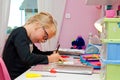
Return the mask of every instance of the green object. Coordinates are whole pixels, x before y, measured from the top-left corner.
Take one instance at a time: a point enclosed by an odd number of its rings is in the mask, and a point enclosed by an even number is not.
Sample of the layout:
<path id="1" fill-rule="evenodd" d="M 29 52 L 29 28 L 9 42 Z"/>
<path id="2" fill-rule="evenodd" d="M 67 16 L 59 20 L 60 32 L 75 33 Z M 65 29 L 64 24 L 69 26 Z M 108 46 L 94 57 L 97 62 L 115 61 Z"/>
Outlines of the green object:
<path id="1" fill-rule="evenodd" d="M 107 8 L 105 9 L 110 10 L 112 9 L 112 5 L 107 5 Z"/>
<path id="2" fill-rule="evenodd" d="M 105 69 L 101 69 L 103 70 L 103 72 L 101 76 L 101 80 L 120 80 L 120 60 L 103 60 L 103 65 L 105 65 L 101 67 Z M 102 72 L 102 71 L 101 70 L 101 72 Z"/>
<path id="3" fill-rule="evenodd" d="M 120 29 L 120 22 L 118 22 L 118 25 Z"/>
<path id="4" fill-rule="evenodd" d="M 107 64 L 106 68 L 107 70 L 106 80 L 119 80 L 120 78 L 120 64 Z"/>
<path id="5" fill-rule="evenodd" d="M 105 26 L 105 28 L 106 32 L 105 30 L 106 34 L 105 34 L 107 39 L 120 39 L 120 35 L 119 37 L 120 33 L 120 28 L 118 23 L 120 23 L 120 18 L 104 18 Z"/>
<path id="6" fill-rule="evenodd" d="M 103 39 L 102 42 L 105 43 L 120 43 L 120 39 Z"/>

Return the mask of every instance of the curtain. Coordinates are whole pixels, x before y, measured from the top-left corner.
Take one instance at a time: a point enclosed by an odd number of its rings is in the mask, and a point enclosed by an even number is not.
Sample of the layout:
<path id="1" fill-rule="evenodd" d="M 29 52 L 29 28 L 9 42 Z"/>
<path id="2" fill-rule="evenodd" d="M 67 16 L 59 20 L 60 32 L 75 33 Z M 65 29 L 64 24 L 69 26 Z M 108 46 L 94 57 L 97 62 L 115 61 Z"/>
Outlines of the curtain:
<path id="1" fill-rule="evenodd" d="M 4 46 L 7 36 L 6 32 L 7 30 L 8 22 L 9 18 L 10 4 L 11 0 L 0 0 L 0 6 L 1 4 L 0 9 L 0 55 L 1 57 Z"/>
<path id="2" fill-rule="evenodd" d="M 62 22 L 64 14 L 65 4 L 66 4 L 66 0 L 37 0 L 38 2 L 38 12 L 45 11 L 46 11 L 52 14 L 52 15 L 55 19 L 57 22 L 57 32 L 56 36 L 46 42 L 47 43 L 41 44 L 42 51 L 43 50 L 44 51 L 55 50 L 57 45 L 59 42 L 59 37 L 62 26 Z"/>

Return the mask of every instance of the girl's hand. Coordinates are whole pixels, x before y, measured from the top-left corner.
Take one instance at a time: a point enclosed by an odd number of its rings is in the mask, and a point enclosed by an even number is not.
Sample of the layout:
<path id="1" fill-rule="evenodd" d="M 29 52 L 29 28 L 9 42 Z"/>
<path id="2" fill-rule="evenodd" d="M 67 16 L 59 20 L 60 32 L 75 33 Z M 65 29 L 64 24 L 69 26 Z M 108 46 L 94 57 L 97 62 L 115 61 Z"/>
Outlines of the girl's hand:
<path id="1" fill-rule="evenodd" d="M 64 60 L 60 55 L 57 51 L 57 54 L 54 50 L 53 54 L 49 55 L 48 58 L 49 62 L 52 63 L 50 62 L 55 62 L 62 61 L 63 63 Z"/>

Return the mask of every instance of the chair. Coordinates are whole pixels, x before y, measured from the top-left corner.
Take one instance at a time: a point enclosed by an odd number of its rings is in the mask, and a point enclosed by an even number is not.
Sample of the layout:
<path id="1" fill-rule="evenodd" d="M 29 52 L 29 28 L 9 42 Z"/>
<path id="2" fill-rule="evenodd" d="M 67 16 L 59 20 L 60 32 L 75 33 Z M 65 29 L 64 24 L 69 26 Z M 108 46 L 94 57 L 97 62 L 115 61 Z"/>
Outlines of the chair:
<path id="1" fill-rule="evenodd" d="M 0 57 L 0 80 L 11 80 L 10 76 L 8 72 L 5 64 L 4 63 L 3 59 Z"/>

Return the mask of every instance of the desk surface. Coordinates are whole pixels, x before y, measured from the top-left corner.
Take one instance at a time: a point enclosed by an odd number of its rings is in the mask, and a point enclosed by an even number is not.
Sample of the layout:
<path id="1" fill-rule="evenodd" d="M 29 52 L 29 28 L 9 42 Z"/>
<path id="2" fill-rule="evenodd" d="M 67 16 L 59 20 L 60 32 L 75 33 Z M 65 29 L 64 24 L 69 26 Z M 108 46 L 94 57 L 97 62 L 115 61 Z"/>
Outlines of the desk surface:
<path id="1" fill-rule="evenodd" d="M 31 70 L 32 68 L 28 70 L 24 73 L 15 79 L 16 80 L 100 80 L 100 74 L 98 73 L 94 74 L 96 73 L 89 75 L 81 74 L 77 74 L 63 73 L 52 73 L 38 70 L 34 71 L 36 70 Z M 35 73 L 45 75 L 49 75 L 54 76 L 56 77 L 41 77 L 31 78 L 27 78 L 26 75 L 28 73 Z M 76 61 L 75 60 L 75 62 L 76 62 Z M 78 62 L 77 61 L 77 63 L 78 63 Z M 44 67 L 45 67 L 45 66 L 44 65 Z"/>
<path id="2" fill-rule="evenodd" d="M 15 79 L 16 80 L 100 80 L 100 75 L 98 74 L 86 75 L 78 74 L 74 74 L 60 73 L 53 73 L 41 71 L 31 71 L 29 70 L 27 71 Z M 52 75 L 56 77 L 42 77 L 30 78 L 26 78 L 25 74 L 26 76 L 26 73 L 35 73 L 45 75 Z"/>

